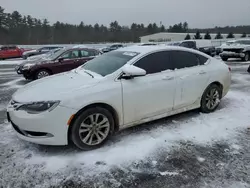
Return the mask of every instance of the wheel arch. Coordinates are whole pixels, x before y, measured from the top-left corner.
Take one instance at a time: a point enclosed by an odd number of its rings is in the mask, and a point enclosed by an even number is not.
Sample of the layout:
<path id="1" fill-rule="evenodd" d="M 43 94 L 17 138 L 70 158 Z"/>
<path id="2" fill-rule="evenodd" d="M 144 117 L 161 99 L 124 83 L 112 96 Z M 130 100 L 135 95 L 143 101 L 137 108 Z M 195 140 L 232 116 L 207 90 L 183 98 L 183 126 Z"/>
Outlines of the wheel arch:
<path id="1" fill-rule="evenodd" d="M 218 81 L 214 81 L 210 83 L 206 88 L 203 93 L 212 85 L 217 85 L 221 90 L 220 96 L 221 95 L 222 96 L 223 91 L 224 87 L 222 83 Z"/>
<path id="2" fill-rule="evenodd" d="M 34 69 L 34 77 L 36 77 L 37 73 L 40 71 L 44 70 L 48 71 L 52 76 L 53 73 L 54 72 L 50 69 L 46 67 L 39 67 L 38 69 L 37 67 L 35 71 Z"/>
<path id="3" fill-rule="evenodd" d="M 117 112 L 111 105 L 104 103 L 103 103 L 99 102 L 101 103 L 96 103 L 90 104 L 86 106 L 81 109 L 75 114 L 73 118 L 70 122 L 68 132 L 68 141 L 70 141 L 70 138 L 69 140 L 71 133 L 72 125 L 80 114 L 86 110 L 90 108 L 99 107 L 101 107 L 109 111 L 112 115 L 114 119 L 115 124 L 114 131 L 115 132 L 119 130 L 119 117 Z"/>

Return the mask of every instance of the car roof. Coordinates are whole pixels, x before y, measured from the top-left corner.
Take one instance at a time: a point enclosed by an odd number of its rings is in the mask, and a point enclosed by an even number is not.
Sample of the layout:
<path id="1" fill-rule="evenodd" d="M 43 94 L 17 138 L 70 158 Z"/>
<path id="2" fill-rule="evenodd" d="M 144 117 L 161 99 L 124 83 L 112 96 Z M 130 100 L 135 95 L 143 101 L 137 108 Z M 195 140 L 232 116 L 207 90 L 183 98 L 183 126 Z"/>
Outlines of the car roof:
<path id="1" fill-rule="evenodd" d="M 201 54 L 201 52 L 192 49 L 179 46 L 166 46 L 168 45 L 164 46 L 158 45 L 145 46 L 141 46 L 137 45 L 139 46 L 132 46 L 126 47 L 116 50 L 117 51 L 124 51 L 135 52 L 143 54 L 145 54 L 156 51 L 167 50 L 179 50 L 183 51 L 192 52 L 197 54 Z M 205 56 L 204 53 L 203 55 Z"/>

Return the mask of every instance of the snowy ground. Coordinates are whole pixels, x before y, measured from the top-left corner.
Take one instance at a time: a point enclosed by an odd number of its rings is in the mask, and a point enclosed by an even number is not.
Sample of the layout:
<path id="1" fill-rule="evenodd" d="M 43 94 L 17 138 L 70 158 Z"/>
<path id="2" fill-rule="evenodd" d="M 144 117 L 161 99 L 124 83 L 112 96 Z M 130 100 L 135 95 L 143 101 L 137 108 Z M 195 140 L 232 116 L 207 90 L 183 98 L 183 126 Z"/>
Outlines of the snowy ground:
<path id="1" fill-rule="evenodd" d="M 250 130 L 247 129 L 250 125 L 250 75 L 246 72 L 249 62 L 243 64 L 236 61 L 228 62 L 232 68 L 232 86 L 230 92 L 221 102 L 220 108 L 212 114 L 200 114 L 197 110 L 143 125 L 120 132 L 109 141 L 105 147 L 94 151 L 82 152 L 72 146 L 62 147 L 39 146 L 18 139 L 12 130 L 11 125 L 6 122 L 5 107 L 13 92 L 28 82 L 14 72 L 14 64 L 18 64 L 21 60 L 13 60 L 10 64 L 6 63 L 0 65 L 0 173 L 0 187 L 32 187 L 36 188 L 45 187 L 102 187 L 106 188 L 119 187 L 138 187 L 149 188 L 153 187 L 168 188 L 187 187 L 194 188 L 203 187 L 207 188 L 214 187 L 237 188 L 250 187 Z"/>

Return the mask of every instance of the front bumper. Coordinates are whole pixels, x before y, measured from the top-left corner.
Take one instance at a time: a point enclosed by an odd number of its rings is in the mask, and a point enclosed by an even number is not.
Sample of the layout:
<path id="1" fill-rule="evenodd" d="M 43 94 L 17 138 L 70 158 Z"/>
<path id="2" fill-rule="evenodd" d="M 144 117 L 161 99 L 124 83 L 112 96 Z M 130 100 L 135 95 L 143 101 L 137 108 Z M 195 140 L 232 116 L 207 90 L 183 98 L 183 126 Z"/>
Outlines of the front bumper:
<path id="1" fill-rule="evenodd" d="M 70 117 L 75 113 L 75 109 L 65 108 L 67 107 L 58 106 L 50 112 L 47 111 L 42 113 L 36 114 L 30 114 L 24 111 L 17 111 L 8 106 L 7 109 L 7 116 L 12 125 L 13 129 L 16 133 L 18 137 L 24 140 L 35 143 L 45 145 L 68 145 L 68 127 L 67 123 Z"/>
<path id="2" fill-rule="evenodd" d="M 230 52 L 223 52 L 219 55 L 222 57 L 231 58 L 244 58 L 245 57 L 245 53 Z"/>
<path id="3" fill-rule="evenodd" d="M 34 73 L 29 70 L 30 69 L 24 70 L 20 68 L 16 68 L 16 70 L 17 74 L 21 74 L 27 79 L 33 79 L 34 75 L 32 74 Z"/>

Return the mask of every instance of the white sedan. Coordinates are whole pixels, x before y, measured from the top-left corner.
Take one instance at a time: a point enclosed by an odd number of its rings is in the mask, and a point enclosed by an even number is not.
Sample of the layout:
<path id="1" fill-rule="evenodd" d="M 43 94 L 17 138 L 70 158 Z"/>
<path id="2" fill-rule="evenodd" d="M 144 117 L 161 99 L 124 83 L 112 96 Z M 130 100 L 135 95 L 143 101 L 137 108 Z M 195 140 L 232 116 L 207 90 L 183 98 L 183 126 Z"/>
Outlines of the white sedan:
<path id="1" fill-rule="evenodd" d="M 52 76 L 35 81 L 18 90 L 13 96 L 7 108 L 7 116 L 17 134 L 21 139 L 39 144 L 52 145 L 66 145 L 71 141 L 78 147 L 85 150 L 94 149 L 103 145 L 110 135 L 119 130 L 186 111 L 199 108 L 202 112 L 207 113 L 212 112 L 218 107 L 221 98 L 227 94 L 231 83 L 231 79 L 230 68 L 224 63 L 198 51 L 186 48 L 170 46 L 133 46 L 119 49 L 100 56 L 88 62 L 82 66 L 72 71 Z"/>

